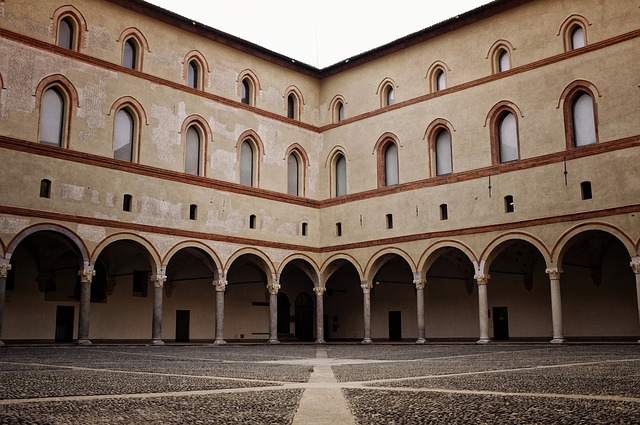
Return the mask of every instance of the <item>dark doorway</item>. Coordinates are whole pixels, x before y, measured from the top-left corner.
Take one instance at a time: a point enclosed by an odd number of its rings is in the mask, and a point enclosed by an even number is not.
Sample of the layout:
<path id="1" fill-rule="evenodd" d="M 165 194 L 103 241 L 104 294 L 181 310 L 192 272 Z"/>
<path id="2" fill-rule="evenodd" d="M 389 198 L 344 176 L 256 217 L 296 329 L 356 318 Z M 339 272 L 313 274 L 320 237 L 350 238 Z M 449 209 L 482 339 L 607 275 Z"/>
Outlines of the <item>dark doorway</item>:
<path id="1" fill-rule="evenodd" d="M 176 333 L 175 342 L 189 342 L 190 338 L 189 334 L 190 326 L 190 310 L 176 310 Z"/>
<path id="2" fill-rule="evenodd" d="M 73 341 L 74 317 L 74 306 L 57 306 L 56 315 L 55 342 L 69 342 Z"/>
<path id="3" fill-rule="evenodd" d="M 283 293 L 279 291 L 277 301 L 277 334 L 290 334 L 290 303 L 288 297 Z"/>
<path id="4" fill-rule="evenodd" d="M 402 337 L 401 311 L 389 311 L 388 316 L 389 314 L 389 341 L 401 341 Z"/>
<path id="5" fill-rule="evenodd" d="M 303 340 L 313 340 L 313 304 L 312 299 L 307 293 L 302 293 L 296 298 L 295 305 L 295 336 Z"/>
<path id="6" fill-rule="evenodd" d="M 494 336 L 494 340 L 509 340 L 508 317 L 507 307 L 493 307 L 492 311 L 493 317 Z"/>

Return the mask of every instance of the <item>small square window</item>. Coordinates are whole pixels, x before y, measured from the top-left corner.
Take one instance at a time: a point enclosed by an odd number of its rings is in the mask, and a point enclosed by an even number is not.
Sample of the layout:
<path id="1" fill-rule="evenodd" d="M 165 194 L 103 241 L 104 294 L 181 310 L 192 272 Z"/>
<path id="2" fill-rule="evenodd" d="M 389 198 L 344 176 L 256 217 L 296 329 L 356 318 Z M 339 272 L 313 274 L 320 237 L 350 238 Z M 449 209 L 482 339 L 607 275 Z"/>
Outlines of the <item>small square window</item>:
<path id="1" fill-rule="evenodd" d="M 514 202 L 513 197 L 512 195 L 508 195 L 504 197 L 505 208 L 505 212 L 508 213 L 512 213 L 515 211 L 514 206 Z"/>
<path id="2" fill-rule="evenodd" d="M 145 271 L 134 271 L 133 276 L 133 297 L 147 297 L 148 291 L 149 273 Z"/>
<path id="3" fill-rule="evenodd" d="M 581 183 L 581 189 L 582 199 L 585 200 L 592 199 L 593 196 L 592 191 L 592 187 L 591 182 L 587 181 L 585 181 Z"/>
<path id="4" fill-rule="evenodd" d="M 43 198 L 50 198 L 51 196 L 51 181 L 47 179 L 43 179 L 40 183 L 40 197 Z"/>
<path id="5" fill-rule="evenodd" d="M 443 220 L 448 220 L 448 208 L 447 204 L 441 204 L 439 208 L 440 208 L 440 220 L 445 221 Z"/>
<path id="6" fill-rule="evenodd" d="M 132 195 L 128 194 L 125 194 L 123 198 L 123 211 L 127 212 L 131 212 L 132 208 Z"/>

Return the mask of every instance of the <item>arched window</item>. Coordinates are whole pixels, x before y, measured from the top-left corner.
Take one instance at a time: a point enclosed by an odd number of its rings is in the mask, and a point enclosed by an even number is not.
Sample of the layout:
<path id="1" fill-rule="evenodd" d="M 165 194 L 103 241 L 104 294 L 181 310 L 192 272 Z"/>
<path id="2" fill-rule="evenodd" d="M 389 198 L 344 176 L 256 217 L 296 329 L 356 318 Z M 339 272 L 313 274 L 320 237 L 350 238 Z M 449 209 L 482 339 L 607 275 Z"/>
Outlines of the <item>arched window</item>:
<path id="1" fill-rule="evenodd" d="M 248 186 L 254 186 L 254 149 L 249 139 L 245 139 L 242 143 L 240 153 L 240 184 Z"/>
<path id="2" fill-rule="evenodd" d="M 517 122 L 515 116 L 510 112 L 504 112 L 500 117 L 498 121 L 498 128 L 499 158 L 501 163 L 513 161 L 519 159 L 518 137 Z"/>
<path id="3" fill-rule="evenodd" d="M 345 156 L 341 154 L 337 154 L 335 160 L 334 164 L 335 168 L 334 174 L 335 178 L 335 196 L 343 196 L 347 194 L 347 173 L 346 160 Z"/>
<path id="4" fill-rule="evenodd" d="M 511 67 L 509 52 L 505 49 L 501 48 L 497 50 L 497 68 L 498 72 L 501 72 L 508 71 Z"/>
<path id="5" fill-rule="evenodd" d="M 194 124 L 187 129 L 185 143 L 185 173 L 195 175 L 201 175 L 201 158 L 201 138 L 200 133 Z"/>
<path id="6" fill-rule="evenodd" d="M 446 89 L 446 75 L 443 69 L 441 68 L 440 68 L 435 72 L 434 77 L 434 83 L 435 91 L 438 91 Z"/>
<path id="7" fill-rule="evenodd" d="M 570 41 L 571 41 L 570 45 L 572 50 L 584 47 L 586 43 L 585 33 L 583 27 L 577 24 L 572 27 L 570 34 Z"/>
<path id="8" fill-rule="evenodd" d="M 53 146 L 63 146 L 63 135 L 65 131 L 65 99 L 58 89 L 52 87 L 46 90 L 43 95 L 41 100 L 39 134 L 40 143 Z"/>
<path id="9" fill-rule="evenodd" d="M 436 175 L 443 175 L 452 173 L 452 160 L 451 137 L 449 131 L 445 129 L 440 129 L 437 133 L 435 140 L 435 155 Z"/>
<path id="10" fill-rule="evenodd" d="M 399 181 L 398 176 L 398 152 L 396 144 L 392 142 L 388 142 L 384 149 L 384 186 L 390 186 L 398 184 Z"/>
<path id="11" fill-rule="evenodd" d="M 295 153 L 291 153 L 288 158 L 287 163 L 287 177 L 288 181 L 287 188 L 287 193 L 295 196 L 299 196 L 300 192 L 300 162 L 298 158 Z"/>
<path id="12" fill-rule="evenodd" d="M 130 38 L 125 41 L 123 48 L 123 66 L 132 69 L 138 69 L 138 50 L 139 52 L 138 46 L 136 42 L 133 38 Z"/>
<path id="13" fill-rule="evenodd" d="M 241 91 L 242 89 L 241 98 L 241 102 L 245 104 L 250 105 L 252 104 L 253 94 L 252 86 L 253 86 L 249 78 L 247 77 L 242 80 L 241 85 Z"/>
<path id="14" fill-rule="evenodd" d="M 71 17 L 67 16 L 59 20 L 58 27 L 58 33 L 57 46 L 64 48 L 71 50 L 75 50 L 77 26 Z"/>
<path id="15" fill-rule="evenodd" d="M 395 102 L 395 98 L 393 86 L 389 84 L 385 86 L 383 93 L 383 106 L 390 106 L 394 104 Z"/>
<path id="16" fill-rule="evenodd" d="M 188 72 L 188 78 L 187 82 L 188 86 L 196 89 L 200 88 L 199 84 L 200 76 L 200 67 L 198 63 L 194 58 L 188 64 L 187 70 Z"/>
<path id="17" fill-rule="evenodd" d="M 287 117 L 293 119 L 298 119 L 297 113 L 298 105 L 298 100 L 296 95 L 292 92 L 288 94 L 287 99 Z"/>
<path id="18" fill-rule="evenodd" d="M 594 105 L 592 97 L 587 92 L 578 92 L 573 99 L 571 111 L 572 111 L 572 115 L 573 145 L 576 147 L 584 146 L 597 143 L 595 122 Z"/>
<path id="19" fill-rule="evenodd" d="M 342 101 L 337 101 L 335 105 L 334 120 L 336 123 L 341 121 L 344 120 L 344 105 Z"/>
<path id="20" fill-rule="evenodd" d="M 133 161 L 134 141 L 135 121 L 131 112 L 125 108 L 122 108 L 116 113 L 115 118 L 114 141 L 114 158 L 126 161 Z"/>

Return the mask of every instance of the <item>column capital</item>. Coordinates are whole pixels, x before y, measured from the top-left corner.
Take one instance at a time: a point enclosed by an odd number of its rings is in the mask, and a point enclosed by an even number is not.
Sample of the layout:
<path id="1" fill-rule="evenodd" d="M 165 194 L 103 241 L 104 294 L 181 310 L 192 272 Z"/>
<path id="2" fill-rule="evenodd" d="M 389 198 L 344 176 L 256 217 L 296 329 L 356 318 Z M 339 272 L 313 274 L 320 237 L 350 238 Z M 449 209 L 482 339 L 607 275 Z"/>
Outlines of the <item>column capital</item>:
<path id="1" fill-rule="evenodd" d="M 12 267 L 9 260 L 7 259 L 0 259 L 0 278 L 7 278 L 9 270 L 11 270 Z"/>
<path id="2" fill-rule="evenodd" d="M 92 282 L 92 278 L 94 277 L 96 273 L 93 267 L 91 266 L 86 266 L 86 267 L 78 271 L 78 275 L 80 276 L 81 282 L 82 283 L 90 283 Z"/>
<path id="3" fill-rule="evenodd" d="M 630 263 L 630 265 L 632 269 L 635 274 L 640 274 L 640 258 L 634 258 Z M 1 264 L 0 266 L 1 268 Z"/>
<path id="4" fill-rule="evenodd" d="M 364 280 L 366 281 L 361 281 L 361 285 L 360 285 L 362 289 L 364 294 L 370 293 L 372 286 L 371 282 Z"/>
<path id="5" fill-rule="evenodd" d="M 216 292 L 225 292 L 227 284 L 227 280 L 222 278 L 220 278 L 220 279 L 212 281 L 212 283 L 215 288 Z"/>
<path id="6" fill-rule="evenodd" d="M 167 275 L 155 275 L 151 277 L 151 281 L 152 281 L 155 288 L 162 288 L 167 279 Z"/>
<path id="7" fill-rule="evenodd" d="M 426 282 L 424 280 L 420 279 L 414 279 L 413 282 L 416 288 L 416 289 L 421 290 L 425 288 L 425 286 Z"/>
<path id="8" fill-rule="evenodd" d="M 326 290 L 326 288 L 324 287 L 314 287 L 313 290 L 316 294 L 318 296 L 323 296 Z"/>
<path id="9" fill-rule="evenodd" d="M 475 279 L 477 284 L 480 285 L 487 285 L 490 278 L 490 275 L 483 275 L 478 274 L 474 275 L 474 279 Z"/>
<path id="10" fill-rule="evenodd" d="M 267 289 L 271 295 L 276 295 L 280 289 L 282 287 L 281 286 L 277 280 L 275 280 L 267 285 Z"/>
<path id="11" fill-rule="evenodd" d="M 563 272 L 563 270 L 558 268 L 547 268 L 545 271 L 549 276 L 550 279 L 560 279 L 560 276 Z"/>

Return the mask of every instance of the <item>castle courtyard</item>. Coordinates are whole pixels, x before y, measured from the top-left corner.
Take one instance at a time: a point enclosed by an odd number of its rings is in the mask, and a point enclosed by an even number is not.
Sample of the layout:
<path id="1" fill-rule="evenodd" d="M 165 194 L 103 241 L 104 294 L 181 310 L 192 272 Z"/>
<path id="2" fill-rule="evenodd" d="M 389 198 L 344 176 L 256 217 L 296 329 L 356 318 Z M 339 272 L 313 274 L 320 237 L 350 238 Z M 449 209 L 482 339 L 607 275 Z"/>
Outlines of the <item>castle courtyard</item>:
<path id="1" fill-rule="evenodd" d="M 434 345 L 349 344 L 335 345 L 166 345 L 161 347 L 128 345 L 60 346 L 5 346 L 0 351 L 0 424 L 101 424 L 105 423 L 206 424 L 250 423 L 257 424 L 331 424 L 509 423 L 636 424 L 640 422 L 640 347 L 636 345 L 560 345 L 511 343 L 482 345 L 468 344 Z"/>

